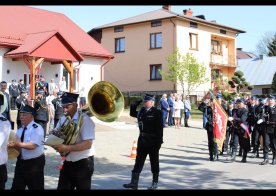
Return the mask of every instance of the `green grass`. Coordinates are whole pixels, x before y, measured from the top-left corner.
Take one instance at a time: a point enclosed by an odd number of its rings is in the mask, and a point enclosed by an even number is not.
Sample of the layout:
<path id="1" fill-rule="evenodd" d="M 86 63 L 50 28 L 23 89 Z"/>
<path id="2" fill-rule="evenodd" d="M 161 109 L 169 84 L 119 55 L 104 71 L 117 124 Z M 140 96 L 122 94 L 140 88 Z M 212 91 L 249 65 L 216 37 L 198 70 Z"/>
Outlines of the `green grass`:
<path id="1" fill-rule="evenodd" d="M 202 112 L 197 109 L 192 109 L 191 112 L 191 119 L 200 120 L 204 119 L 203 118 Z"/>

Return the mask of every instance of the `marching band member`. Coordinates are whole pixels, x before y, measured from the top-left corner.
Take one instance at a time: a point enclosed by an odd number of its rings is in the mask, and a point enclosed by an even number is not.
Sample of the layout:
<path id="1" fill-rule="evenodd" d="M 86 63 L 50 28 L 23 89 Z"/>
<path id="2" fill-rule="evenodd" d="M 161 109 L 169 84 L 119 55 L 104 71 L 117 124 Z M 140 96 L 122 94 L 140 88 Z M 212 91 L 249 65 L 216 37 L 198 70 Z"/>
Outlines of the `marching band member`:
<path id="1" fill-rule="evenodd" d="M 75 144 L 68 145 L 62 144 L 54 146 L 52 147 L 58 152 L 70 152 L 66 156 L 63 166 L 62 170 L 60 172 L 59 180 L 57 189 L 87 189 L 91 189 L 91 180 L 94 170 L 94 156 L 95 152 L 93 142 L 95 139 L 95 125 L 91 118 L 86 114 L 81 112 L 81 109 L 78 110 L 78 106 L 77 101 L 79 95 L 73 93 L 65 92 L 61 97 L 61 102 L 63 109 L 64 115 L 59 121 L 55 129 L 57 131 L 68 117 L 78 124 L 81 117 L 82 121 L 79 128 L 80 133 L 78 136 Z"/>
<path id="2" fill-rule="evenodd" d="M 38 124 L 34 122 L 34 117 L 36 112 L 34 108 L 28 105 L 25 105 L 20 112 L 20 118 L 22 126 L 23 127 L 19 128 L 16 134 L 16 141 L 11 141 L 8 146 L 18 149 L 21 152 L 17 159 L 12 187 L 11 189 L 18 190 L 23 190 L 27 186 L 29 190 L 44 190 L 44 171 L 45 161 L 44 148 L 43 144 L 44 140 L 43 135 L 44 135 L 43 128 Z"/>

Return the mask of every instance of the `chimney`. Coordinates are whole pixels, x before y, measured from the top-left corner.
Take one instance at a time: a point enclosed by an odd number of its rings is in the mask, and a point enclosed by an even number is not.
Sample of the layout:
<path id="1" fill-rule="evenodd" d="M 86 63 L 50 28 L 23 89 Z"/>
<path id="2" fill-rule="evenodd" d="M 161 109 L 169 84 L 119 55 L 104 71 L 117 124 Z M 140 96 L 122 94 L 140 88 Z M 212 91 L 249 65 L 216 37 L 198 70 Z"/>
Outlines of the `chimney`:
<path id="1" fill-rule="evenodd" d="M 237 50 L 242 51 L 242 48 L 237 48 Z"/>
<path id="2" fill-rule="evenodd" d="M 183 10 L 183 14 L 186 16 L 192 16 L 193 15 L 193 11 L 189 8 L 188 10 L 184 9 L 186 10 Z"/>
<path id="3" fill-rule="evenodd" d="M 171 5 L 163 5 L 162 8 L 163 9 L 170 11 L 171 11 Z"/>
<path id="4" fill-rule="evenodd" d="M 263 60 L 263 55 L 259 55 L 259 59 L 262 60 Z"/>

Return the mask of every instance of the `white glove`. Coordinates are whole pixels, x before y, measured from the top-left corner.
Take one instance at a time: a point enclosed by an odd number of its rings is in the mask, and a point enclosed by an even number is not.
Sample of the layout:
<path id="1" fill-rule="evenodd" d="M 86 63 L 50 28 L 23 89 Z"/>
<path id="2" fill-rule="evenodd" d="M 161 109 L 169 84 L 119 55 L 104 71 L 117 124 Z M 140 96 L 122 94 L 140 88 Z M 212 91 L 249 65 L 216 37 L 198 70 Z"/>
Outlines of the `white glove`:
<path id="1" fill-rule="evenodd" d="M 257 122 L 257 124 L 261 124 L 263 121 L 263 119 L 259 119 Z"/>
<path id="2" fill-rule="evenodd" d="M 228 119 L 229 121 L 233 121 L 233 117 L 229 117 Z"/>

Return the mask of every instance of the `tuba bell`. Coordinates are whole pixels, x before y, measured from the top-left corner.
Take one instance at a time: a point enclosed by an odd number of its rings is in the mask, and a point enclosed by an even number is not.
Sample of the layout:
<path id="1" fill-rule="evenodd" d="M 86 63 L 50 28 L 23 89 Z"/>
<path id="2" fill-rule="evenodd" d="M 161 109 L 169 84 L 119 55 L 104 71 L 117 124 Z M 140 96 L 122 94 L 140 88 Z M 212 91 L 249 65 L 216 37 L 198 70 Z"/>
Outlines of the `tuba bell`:
<path id="1" fill-rule="evenodd" d="M 124 98 L 122 94 L 112 83 L 105 81 L 100 81 L 93 85 L 90 89 L 88 95 L 88 104 L 81 108 L 79 115 L 80 117 L 78 123 L 75 123 L 71 118 L 67 116 L 65 120 L 58 130 L 54 130 L 49 134 L 48 138 L 44 144 L 51 146 L 62 144 L 70 145 L 75 143 L 80 131 L 80 129 L 82 122 L 82 113 L 86 113 L 89 117 L 94 116 L 100 120 L 106 122 L 112 122 L 116 120 L 120 116 L 124 109 Z M 65 156 L 69 153 L 61 153 L 61 156 Z"/>

